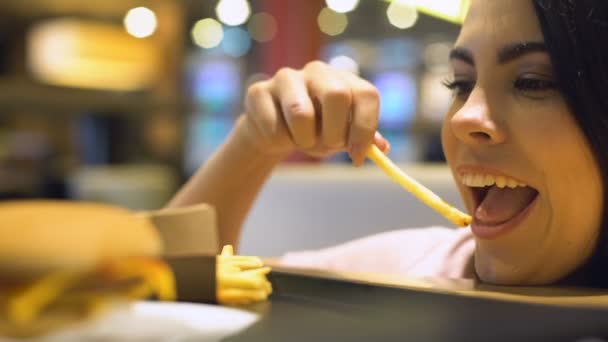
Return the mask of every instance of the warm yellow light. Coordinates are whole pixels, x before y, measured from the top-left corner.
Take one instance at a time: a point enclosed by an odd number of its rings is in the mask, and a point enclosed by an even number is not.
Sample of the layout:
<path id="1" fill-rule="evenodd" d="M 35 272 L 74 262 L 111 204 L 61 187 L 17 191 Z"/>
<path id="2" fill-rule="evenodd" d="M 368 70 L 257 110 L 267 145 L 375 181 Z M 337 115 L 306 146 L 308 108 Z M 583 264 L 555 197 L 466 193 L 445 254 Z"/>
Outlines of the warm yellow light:
<path id="1" fill-rule="evenodd" d="M 124 18 L 124 25 L 128 33 L 135 37 L 140 38 L 144 38 L 152 35 L 155 31 L 157 27 L 157 21 L 155 13 L 151 10 L 145 7 L 138 7 L 132 9 L 128 11 Z"/>
<path id="2" fill-rule="evenodd" d="M 345 13 L 349 12 L 353 10 L 358 6 L 359 0 L 326 0 L 327 7 L 328 7 L 334 11 L 340 13 Z"/>
<path id="3" fill-rule="evenodd" d="M 197 21 L 193 27 L 191 33 L 192 38 L 195 44 L 201 47 L 206 48 L 211 48 L 215 47 L 220 44 L 223 38 L 224 34 L 222 26 L 219 22 L 211 18 L 208 18 Z"/>
<path id="4" fill-rule="evenodd" d="M 470 5 L 470 0 L 384 0 L 388 2 L 394 2 L 407 3 L 416 7 L 419 12 L 458 24 L 462 23 Z"/>
<path id="5" fill-rule="evenodd" d="M 392 1 L 387 10 L 387 15 L 390 23 L 397 28 L 404 29 L 412 27 L 416 22 L 418 18 L 418 13 L 415 6 L 412 1 L 400 0 Z"/>
<path id="6" fill-rule="evenodd" d="M 145 89 L 156 81 L 160 63 L 160 52 L 151 40 L 137 39 L 127 33 L 121 26 L 108 23 L 92 22 L 74 19 L 52 19 L 35 24 L 27 34 L 27 63 L 30 73 L 38 80 L 46 83 L 72 87 L 128 91 Z"/>
<path id="7" fill-rule="evenodd" d="M 219 20 L 223 23 L 227 25 L 234 26 L 240 25 L 246 22 L 249 17 L 251 13 L 251 9 L 249 4 L 247 0 L 220 0 L 216 7 L 216 13 Z"/>
<path id="8" fill-rule="evenodd" d="M 317 19 L 320 30 L 324 33 L 331 36 L 335 36 L 343 33 L 346 28 L 348 24 L 348 20 L 346 14 L 336 12 L 326 7 L 322 9 Z"/>
<path id="9" fill-rule="evenodd" d="M 460 13 L 461 7 L 461 0 L 450 0 L 446 1 L 428 0 L 416 0 L 416 5 L 420 10 L 424 9 L 425 10 L 444 15 L 450 17 L 458 17 Z"/>
<path id="10" fill-rule="evenodd" d="M 267 13 L 262 12 L 253 15 L 250 19 L 248 25 L 248 29 L 250 34 L 253 39 L 259 42 L 266 42 L 272 40 L 275 36 L 277 32 L 277 23 L 274 17 Z"/>

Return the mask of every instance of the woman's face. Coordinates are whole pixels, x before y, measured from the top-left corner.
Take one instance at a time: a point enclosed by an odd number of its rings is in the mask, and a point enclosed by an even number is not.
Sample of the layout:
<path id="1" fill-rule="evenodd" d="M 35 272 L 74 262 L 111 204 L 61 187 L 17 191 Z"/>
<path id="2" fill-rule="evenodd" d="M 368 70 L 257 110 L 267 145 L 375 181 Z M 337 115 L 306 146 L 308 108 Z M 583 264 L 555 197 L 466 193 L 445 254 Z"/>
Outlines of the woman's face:
<path id="1" fill-rule="evenodd" d="M 476 239 L 475 265 L 477 274 L 483 281 L 501 284 L 544 284 L 554 282 L 567 275 L 585 262 L 593 251 L 599 232 L 602 206 L 602 183 L 599 168 L 583 135 L 556 86 L 551 64 L 543 44 L 543 37 L 531 0 L 474 0 L 450 57 L 454 74 L 448 85 L 455 93 L 454 101 L 444 121 L 442 138 L 445 154 L 467 208 L 474 218 L 471 227 Z"/>

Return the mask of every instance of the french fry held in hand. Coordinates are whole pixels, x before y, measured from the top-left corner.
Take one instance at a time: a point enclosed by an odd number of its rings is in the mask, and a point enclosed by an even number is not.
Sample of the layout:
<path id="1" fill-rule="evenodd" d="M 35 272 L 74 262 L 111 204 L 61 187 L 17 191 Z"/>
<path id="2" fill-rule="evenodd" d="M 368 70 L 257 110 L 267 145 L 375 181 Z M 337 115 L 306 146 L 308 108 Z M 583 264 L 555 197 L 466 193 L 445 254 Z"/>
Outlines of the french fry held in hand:
<path id="1" fill-rule="evenodd" d="M 399 184 L 406 190 L 411 193 L 424 203 L 432 208 L 453 223 L 458 226 L 464 227 L 469 225 L 472 219 L 470 215 L 465 214 L 444 201 L 430 190 L 422 185 L 406 174 L 400 169 L 373 143 L 367 151 L 367 157 L 371 160 L 387 174 L 391 178 Z"/>
<path id="2" fill-rule="evenodd" d="M 271 283 L 267 280 L 266 275 L 271 271 L 270 267 L 265 267 L 261 259 L 253 256 L 235 256 L 232 245 L 227 245 L 223 247 L 221 254 L 217 258 L 217 300 L 220 304 L 229 305 L 236 305 L 249 304 L 254 302 L 266 300 L 272 291 Z"/>

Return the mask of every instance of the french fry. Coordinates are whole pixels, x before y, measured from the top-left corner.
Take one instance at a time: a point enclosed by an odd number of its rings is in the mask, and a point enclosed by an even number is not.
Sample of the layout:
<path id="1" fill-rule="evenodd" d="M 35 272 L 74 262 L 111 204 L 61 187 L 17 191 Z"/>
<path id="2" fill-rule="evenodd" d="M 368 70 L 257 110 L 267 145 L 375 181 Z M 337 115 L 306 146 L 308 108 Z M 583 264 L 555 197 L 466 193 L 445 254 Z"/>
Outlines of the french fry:
<path id="1" fill-rule="evenodd" d="M 217 257 L 221 264 L 226 265 L 230 265 L 238 267 L 242 270 L 247 269 L 256 269 L 264 266 L 263 262 L 260 258 L 256 257 L 237 256 L 233 256 L 229 257 L 221 255 Z"/>
<path id="2" fill-rule="evenodd" d="M 244 289 L 258 289 L 264 287 L 264 281 L 263 277 L 259 276 L 249 276 L 238 273 L 234 274 L 222 274 L 218 275 L 218 280 L 222 287 L 226 287 L 227 288 L 232 287 Z"/>
<path id="3" fill-rule="evenodd" d="M 225 245 L 217 259 L 217 285 L 216 296 L 219 303 L 226 305 L 237 305 L 248 304 L 267 299 L 272 292 L 272 288 L 271 283 L 267 280 L 266 275 L 271 271 L 270 267 L 264 267 L 263 261 L 258 257 L 234 255 L 234 251 L 232 245 Z"/>
<path id="4" fill-rule="evenodd" d="M 234 250 L 232 245 L 227 245 L 223 246 L 220 256 L 233 256 L 234 254 Z"/>
<path id="5" fill-rule="evenodd" d="M 256 269 L 248 270 L 243 271 L 242 273 L 246 275 L 250 275 L 249 274 L 253 275 L 264 276 L 271 272 L 271 268 L 267 266 L 263 267 L 261 267 Z"/>
<path id="6" fill-rule="evenodd" d="M 266 292 L 265 289 L 253 290 L 247 290 L 241 289 L 234 288 L 230 289 L 220 289 L 218 292 L 218 302 L 225 304 L 247 304 L 259 301 L 266 300 L 268 296 L 267 290 Z"/>
<path id="7" fill-rule="evenodd" d="M 430 190 L 419 183 L 405 173 L 400 169 L 373 143 L 367 151 L 367 157 L 371 160 L 387 174 L 391 178 L 399 184 L 406 190 L 411 193 L 421 201 L 435 210 L 455 225 L 463 227 L 468 226 L 472 220 L 471 216 L 464 213 L 444 201 Z"/>

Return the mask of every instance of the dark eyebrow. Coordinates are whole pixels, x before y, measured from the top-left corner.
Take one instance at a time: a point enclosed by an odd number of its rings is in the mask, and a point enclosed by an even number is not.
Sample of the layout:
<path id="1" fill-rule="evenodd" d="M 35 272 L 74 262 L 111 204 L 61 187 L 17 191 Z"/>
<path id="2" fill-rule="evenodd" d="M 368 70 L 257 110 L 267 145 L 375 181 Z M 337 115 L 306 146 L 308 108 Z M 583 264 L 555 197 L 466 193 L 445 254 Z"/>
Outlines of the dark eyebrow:
<path id="1" fill-rule="evenodd" d="M 500 49 L 497 55 L 497 60 L 499 64 L 505 64 L 526 54 L 536 52 L 547 52 L 547 46 L 542 42 L 522 42 L 508 45 Z M 449 58 L 450 60 L 457 59 L 473 66 L 475 65 L 473 54 L 468 49 L 462 48 L 455 48 L 450 51 Z"/>
<path id="2" fill-rule="evenodd" d="M 522 42 L 508 45 L 500 49 L 497 55 L 497 60 L 499 64 L 505 64 L 518 58 L 526 54 L 536 52 L 547 52 L 547 46 L 542 42 Z"/>
<path id="3" fill-rule="evenodd" d="M 450 60 L 457 59 L 462 61 L 473 66 L 475 65 L 474 59 L 472 53 L 468 50 L 464 48 L 455 48 L 450 51 L 449 58 Z"/>

